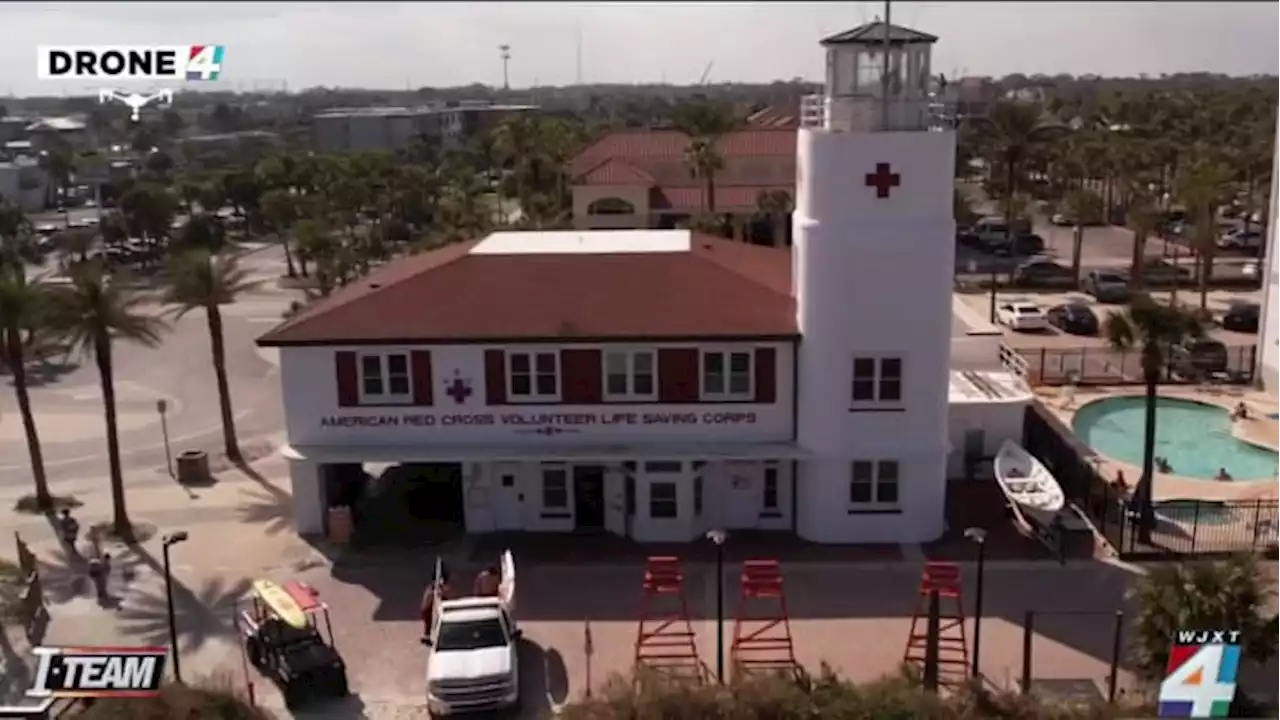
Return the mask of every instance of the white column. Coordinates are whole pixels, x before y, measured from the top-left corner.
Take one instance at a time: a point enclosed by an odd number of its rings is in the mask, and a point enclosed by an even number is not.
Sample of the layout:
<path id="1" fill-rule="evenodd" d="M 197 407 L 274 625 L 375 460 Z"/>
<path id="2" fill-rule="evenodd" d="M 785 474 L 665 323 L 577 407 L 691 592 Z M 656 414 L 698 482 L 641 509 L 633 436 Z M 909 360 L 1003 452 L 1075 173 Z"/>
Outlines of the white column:
<path id="1" fill-rule="evenodd" d="M 294 515 L 296 529 L 299 535 L 321 535 L 324 531 L 325 504 L 319 464 L 311 461 L 290 459 L 289 463 L 293 497 Z"/>

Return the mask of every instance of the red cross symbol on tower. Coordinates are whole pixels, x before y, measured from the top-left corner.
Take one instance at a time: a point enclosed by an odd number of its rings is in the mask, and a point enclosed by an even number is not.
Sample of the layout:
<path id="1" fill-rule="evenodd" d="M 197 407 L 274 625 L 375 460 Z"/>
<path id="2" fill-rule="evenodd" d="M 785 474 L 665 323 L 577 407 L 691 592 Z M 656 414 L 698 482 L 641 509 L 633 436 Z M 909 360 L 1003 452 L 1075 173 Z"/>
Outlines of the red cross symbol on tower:
<path id="1" fill-rule="evenodd" d="M 446 394 L 452 398 L 458 404 L 464 404 L 468 398 L 472 395 L 472 390 L 470 381 L 460 377 L 456 377 L 446 384 Z"/>
<path id="2" fill-rule="evenodd" d="M 866 186 L 876 188 L 876 198 L 890 198 L 890 188 L 897 187 L 901 184 L 900 174 L 891 172 L 891 167 L 889 163 L 877 163 L 875 172 L 866 174 L 865 179 Z"/>

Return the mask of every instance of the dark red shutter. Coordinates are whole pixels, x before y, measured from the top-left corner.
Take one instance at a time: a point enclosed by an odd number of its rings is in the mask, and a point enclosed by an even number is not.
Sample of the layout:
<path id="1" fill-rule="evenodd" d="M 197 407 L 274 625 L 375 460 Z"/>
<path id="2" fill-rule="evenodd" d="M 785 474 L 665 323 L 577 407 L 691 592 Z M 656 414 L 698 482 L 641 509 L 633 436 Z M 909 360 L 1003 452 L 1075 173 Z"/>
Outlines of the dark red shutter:
<path id="1" fill-rule="evenodd" d="M 695 348 L 667 348 L 658 350 L 659 401 L 665 403 L 697 403 L 700 398 L 699 367 L 699 351 Z"/>
<path id="2" fill-rule="evenodd" d="M 505 353 L 501 350 L 486 350 L 484 358 L 485 372 L 486 402 L 490 405 L 505 404 L 507 400 L 506 385 L 506 370 Z"/>
<path id="3" fill-rule="evenodd" d="M 754 377 L 755 403 L 772 403 L 776 401 L 776 379 L 777 373 L 775 348 L 761 348 L 755 349 L 754 358 Z"/>
<path id="4" fill-rule="evenodd" d="M 562 394 L 562 402 L 566 404 L 596 404 L 601 402 L 603 390 L 601 350 L 592 349 L 567 349 L 560 352 Z"/>
<path id="5" fill-rule="evenodd" d="M 433 404 L 433 383 L 431 357 L 430 351 L 422 350 L 415 350 L 411 352 L 411 376 L 414 405 L 429 406 Z"/>
<path id="6" fill-rule="evenodd" d="M 359 405 L 359 379 L 357 365 L 356 353 L 351 351 L 337 351 L 335 355 L 336 379 L 338 407 L 354 407 Z"/>

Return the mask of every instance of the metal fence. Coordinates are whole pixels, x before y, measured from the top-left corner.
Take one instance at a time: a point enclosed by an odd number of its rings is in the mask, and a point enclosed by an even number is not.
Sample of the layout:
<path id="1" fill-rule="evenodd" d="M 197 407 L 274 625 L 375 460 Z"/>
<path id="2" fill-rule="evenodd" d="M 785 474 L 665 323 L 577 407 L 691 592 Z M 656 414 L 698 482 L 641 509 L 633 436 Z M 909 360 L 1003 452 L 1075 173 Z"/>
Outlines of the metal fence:
<path id="1" fill-rule="evenodd" d="M 1076 699 L 1088 702 L 1103 697 L 1109 703 L 1114 703 L 1118 696 L 1124 639 L 1125 616 L 1123 611 L 1106 611 L 1041 610 L 1025 612 L 1023 622 L 1022 653 L 1019 689 L 1024 694 L 1032 693 Z M 1072 664 L 1068 656 L 1071 651 L 1059 643 L 1035 644 L 1036 634 L 1058 637 L 1071 636 L 1076 643 L 1082 642 L 1092 647 L 1091 655 L 1109 657 L 1108 674 L 1101 678 L 1072 676 Z"/>
<path id="2" fill-rule="evenodd" d="M 1025 360 L 1025 378 L 1033 385 L 1060 385 L 1072 382 L 1082 385 L 1119 385 L 1143 383 L 1140 352 L 1115 350 L 1103 347 L 1078 346 L 1067 348 L 1020 348 L 1015 351 Z M 1253 381 L 1257 345 L 1227 346 L 1227 371 L 1207 377 L 1193 373 L 1182 372 L 1170 363 L 1162 370 L 1161 383 L 1183 384 L 1210 381 L 1244 385 Z"/>
<path id="3" fill-rule="evenodd" d="M 1275 555 L 1280 521 L 1280 502 L 1272 499 L 1227 500 L 1223 501 L 1190 499 L 1156 504 L 1157 525 L 1148 543 L 1140 539 L 1136 521 L 1127 504 L 1127 495 L 1101 474 L 1093 461 L 1094 453 L 1080 443 L 1066 426 L 1036 402 L 1026 412 L 1024 445 L 1054 473 L 1069 500 L 1086 512 L 1098 530 L 1122 558 L 1133 559 L 1257 552 Z"/>

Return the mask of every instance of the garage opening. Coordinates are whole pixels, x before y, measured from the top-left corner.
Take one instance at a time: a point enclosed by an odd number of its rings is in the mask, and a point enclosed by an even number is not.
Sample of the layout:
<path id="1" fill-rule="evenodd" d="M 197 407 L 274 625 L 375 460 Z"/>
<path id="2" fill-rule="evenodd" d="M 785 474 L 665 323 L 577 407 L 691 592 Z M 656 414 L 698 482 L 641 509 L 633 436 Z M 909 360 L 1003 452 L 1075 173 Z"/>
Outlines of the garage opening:
<path id="1" fill-rule="evenodd" d="M 362 545 L 422 546 L 432 544 L 452 538 L 465 532 L 465 507 L 463 485 L 463 468 L 461 463 L 407 463 L 369 468 L 374 478 L 360 505 L 354 540 Z"/>

